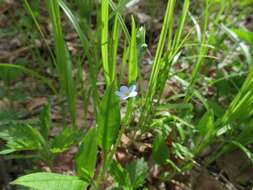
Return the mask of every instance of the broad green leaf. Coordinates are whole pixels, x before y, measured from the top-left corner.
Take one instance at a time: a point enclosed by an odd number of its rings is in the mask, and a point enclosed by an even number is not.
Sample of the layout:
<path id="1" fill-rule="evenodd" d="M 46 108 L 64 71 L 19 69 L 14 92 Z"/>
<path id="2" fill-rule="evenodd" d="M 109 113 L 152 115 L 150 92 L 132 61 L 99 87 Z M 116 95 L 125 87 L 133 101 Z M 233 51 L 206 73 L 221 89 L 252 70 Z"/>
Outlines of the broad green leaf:
<path id="1" fill-rule="evenodd" d="M 166 161 L 169 157 L 169 152 L 168 148 L 166 144 L 166 139 L 161 136 L 158 135 L 155 139 L 153 144 L 152 155 L 153 160 L 157 163 L 161 165 L 166 163 Z"/>
<path id="2" fill-rule="evenodd" d="M 77 154 L 75 160 L 75 164 L 77 173 L 80 177 L 87 176 L 87 174 L 86 173 L 88 173 L 91 178 L 93 177 L 95 169 L 96 164 L 97 150 L 97 129 L 95 128 L 91 128 L 86 134 Z M 84 171 L 88 171 L 85 173 L 84 172 Z"/>
<path id="3" fill-rule="evenodd" d="M 42 136 L 43 134 L 44 139 L 48 139 L 48 134 L 51 127 L 51 108 L 50 104 L 48 104 L 45 106 L 44 107 L 40 116 L 40 120 L 41 130 L 40 129 Z"/>
<path id="4" fill-rule="evenodd" d="M 1 139 L 7 142 L 5 151 L 0 152 L 0 154 L 3 154 L 17 151 L 28 150 L 41 150 L 45 142 L 44 141 L 43 137 L 42 137 L 37 129 L 30 126 L 31 125 L 23 124 L 14 124 L 12 125 L 5 126 L 0 128 L 0 139 Z"/>
<path id="5" fill-rule="evenodd" d="M 132 15 L 132 31 L 131 36 L 130 53 L 129 61 L 128 74 L 128 82 L 130 85 L 133 84 L 136 80 L 138 76 L 138 65 L 136 43 L 136 27 L 134 18 Z"/>
<path id="6" fill-rule="evenodd" d="M 148 173 L 148 166 L 146 162 L 145 162 L 143 158 L 140 159 L 132 161 L 128 166 L 127 164 L 126 171 L 128 172 L 131 182 L 131 186 L 134 190 L 135 189 L 139 187 L 142 186 Z"/>
<path id="7" fill-rule="evenodd" d="M 82 135 L 81 131 L 80 131 L 77 129 L 66 127 L 52 140 L 51 145 L 51 151 L 54 153 L 60 153 L 66 151 L 75 143 L 77 143 Z"/>
<path id="8" fill-rule="evenodd" d="M 70 176 L 53 173 L 48 173 L 38 172 L 40 173 L 35 173 L 27 175 L 20 177 L 13 182 L 12 183 L 12 184 L 17 185 L 21 185 L 27 187 L 33 188 L 37 190 L 84 190 L 86 183 L 75 176 Z"/>
<path id="9" fill-rule="evenodd" d="M 116 97 L 114 88 L 113 84 L 109 86 L 108 86 L 104 96 L 101 102 L 99 107 L 97 120 L 98 126 L 98 142 L 104 152 L 106 152 L 110 149 L 112 144 L 113 144 L 117 137 L 118 132 L 120 125 L 120 114 L 119 101 L 118 97 Z"/>

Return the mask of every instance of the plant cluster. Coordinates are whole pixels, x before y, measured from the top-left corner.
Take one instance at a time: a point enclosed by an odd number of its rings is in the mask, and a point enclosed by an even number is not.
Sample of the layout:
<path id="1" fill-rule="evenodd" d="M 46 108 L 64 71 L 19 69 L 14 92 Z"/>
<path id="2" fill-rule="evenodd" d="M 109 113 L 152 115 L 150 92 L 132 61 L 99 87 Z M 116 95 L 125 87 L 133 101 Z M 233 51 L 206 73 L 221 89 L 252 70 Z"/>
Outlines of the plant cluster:
<path id="1" fill-rule="evenodd" d="M 65 190 L 102 189 L 104 181 L 110 176 L 113 182 L 109 189 L 148 189 L 147 180 L 152 163 L 160 168 L 159 181 L 169 181 L 174 177 L 201 165 L 207 167 L 224 154 L 240 148 L 253 163 L 253 154 L 250 149 L 253 142 L 253 78 L 252 59 L 253 33 L 243 27 L 239 28 L 229 17 L 223 17 L 233 6 L 231 1 L 223 0 L 210 0 L 200 1 L 203 8 L 201 13 L 190 8 L 197 5 L 189 0 L 180 1 L 172 0 L 166 1 L 166 8 L 157 44 L 152 52 L 151 64 L 147 66 L 152 71 L 142 74 L 143 61 L 149 49 L 145 27 L 138 24 L 135 17 L 131 16 L 129 25 L 124 21 L 123 10 L 135 1 L 117 0 L 86 1 L 79 0 L 73 3 L 62 0 L 45 0 L 47 16 L 50 21 L 53 42 L 49 42 L 40 21 L 40 15 L 32 2 L 24 0 L 23 5 L 32 20 L 32 24 L 36 29 L 47 49 L 49 58 L 46 62 L 57 78 L 57 85 L 54 77 L 41 74 L 40 71 L 21 64 L 1 63 L 1 78 L 7 86 L 13 73 L 20 72 L 39 80 L 46 86 L 49 94 L 47 103 L 40 112 L 39 118 L 35 121 L 4 119 L 0 122 L 0 139 L 5 142 L 0 152 L 3 158 L 11 155 L 15 158 L 20 156 L 42 162 L 48 166 L 51 172 L 34 172 L 17 178 L 12 184 L 40 190 Z M 126 164 L 122 163 L 117 156 L 118 148 L 122 146 L 122 136 L 127 135 L 134 144 L 142 141 L 150 134 L 151 150 L 149 156 L 137 155 Z M 75 175 L 66 175 L 53 172 L 56 157 L 74 147 L 79 147 L 73 160 Z M 77 58 L 71 54 L 65 39 L 63 22 L 67 22 L 77 34 L 80 48 Z M 52 97 L 59 99 L 62 113 L 61 130 L 52 137 L 50 132 L 57 126 L 52 117 L 55 101 Z M 78 126 L 78 105 L 82 107 L 84 126 Z M 93 110 L 94 125 L 90 125 L 87 118 L 89 107 Z M 236 2 L 243 9 L 253 3 L 245 0 Z M 202 159 L 204 151 L 211 146 L 212 152 Z M 215 75 L 211 75 L 210 70 L 214 70 Z"/>

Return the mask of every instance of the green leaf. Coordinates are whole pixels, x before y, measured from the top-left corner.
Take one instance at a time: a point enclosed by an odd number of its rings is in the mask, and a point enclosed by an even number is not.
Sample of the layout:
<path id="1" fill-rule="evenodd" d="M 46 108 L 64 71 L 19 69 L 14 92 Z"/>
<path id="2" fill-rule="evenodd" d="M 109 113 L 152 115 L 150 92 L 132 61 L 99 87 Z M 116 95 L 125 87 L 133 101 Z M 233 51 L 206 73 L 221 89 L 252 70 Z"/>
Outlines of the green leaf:
<path id="1" fill-rule="evenodd" d="M 155 139 L 153 144 L 152 155 L 153 160 L 157 163 L 161 165 L 166 163 L 166 161 L 169 157 L 169 152 L 168 147 L 167 147 L 165 138 L 162 137 L 158 135 Z"/>
<path id="2" fill-rule="evenodd" d="M 42 136 L 43 134 L 44 139 L 48 139 L 48 134 L 51 127 L 51 108 L 50 104 L 46 104 L 48 105 L 45 105 L 41 113 L 40 117 L 41 131 L 40 129 Z"/>
<path id="3" fill-rule="evenodd" d="M 117 58 L 117 54 L 119 42 L 120 29 L 119 22 L 117 15 L 116 15 L 114 20 L 113 31 L 112 37 L 111 50 L 111 55 L 109 60 L 110 62 L 109 67 L 111 72 L 110 76 L 111 74 L 111 80 L 113 81 L 115 80 L 116 72 Z"/>
<path id="4" fill-rule="evenodd" d="M 207 111 L 202 117 L 199 122 L 197 126 L 198 131 L 199 129 L 200 134 L 204 136 L 205 135 L 210 131 L 212 131 L 213 127 L 213 121 L 214 123 L 213 118 L 214 116 L 213 111 Z"/>
<path id="5" fill-rule="evenodd" d="M 47 84 L 50 89 L 55 93 L 56 93 L 56 91 L 53 85 L 52 86 L 52 81 L 48 78 L 43 76 L 31 69 L 29 69 L 21 65 L 14 64 L 8 63 L 0 63 L 0 68 L 2 72 L 2 69 L 6 69 L 8 70 L 12 69 L 20 71 L 29 75 L 40 80 L 44 83 Z"/>
<path id="6" fill-rule="evenodd" d="M 231 30 L 235 33 L 236 33 L 237 36 L 242 40 L 248 43 L 248 44 L 252 44 L 253 46 L 253 32 L 248 31 L 246 28 L 241 28 L 243 29 L 239 28 L 235 28 Z"/>
<path id="7" fill-rule="evenodd" d="M 72 128 L 66 127 L 52 140 L 51 145 L 51 151 L 54 153 L 60 153 L 68 150 L 74 143 L 78 142 L 78 141 L 82 135 L 82 134 L 79 130 Z"/>
<path id="8" fill-rule="evenodd" d="M 69 176 L 53 173 L 48 173 L 38 172 L 40 173 L 35 173 L 27 175 L 20 177 L 13 182 L 12 183 L 12 184 L 17 185 L 21 185 L 27 187 L 33 188 L 37 190 L 82 190 L 86 187 L 86 183 L 75 176 Z"/>
<path id="9" fill-rule="evenodd" d="M 218 102 L 212 100 L 208 100 L 207 102 L 210 109 L 211 108 L 213 110 L 214 110 L 215 117 L 216 115 L 218 118 L 223 116 L 225 112 L 224 108 L 221 108 L 223 107 L 219 104 L 218 103 Z"/>
<path id="10" fill-rule="evenodd" d="M 109 4 L 111 8 L 112 9 L 114 14 L 116 14 L 116 16 L 117 16 L 120 23 L 122 29 L 125 35 L 126 39 L 127 42 L 130 43 L 130 35 L 127 27 L 121 14 L 122 14 L 123 10 L 125 6 L 126 2 L 125 2 L 126 0 L 119 2 L 118 6 L 119 4 L 119 6 L 116 7 L 115 2 L 114 4 L 113 0 L 109 0 Z"/>
<path id="11" fill-rule="evenodd" d="M 131 36 L 130 53 L 129 63 L 128 74 L 128 83 L 131 84 L 135 82 L 138 76 L 138 68 L 137 57 L 136 40 L 136 27 L 134 18 L 132 15 L 132 32 Z"/>
<path id="12" fill-rule="evenodd" d="M 80 15 L 82 19 L 84 19 L 89 20 L 89 19 L 91 16 L 93 9 L 91 8 L 93 8 L 92 4 L 93 6 L 93 1 L 91 0 L 77 0 L 78 7 L 80 8 Z"/>
<path id="13" fill-rule="evenodd" d="M 129 174 L 130 179 L 131 181 L 131 185 L 133 189 L 135 189 L 139 187 L 143 184 L 148 173 L 148 166 L 146 162 L 145 162 L 143 158 L 137 160 L 135 160 L 130 163 L 126 168 L 126 170 Z"/>
<path id="14" fill-rule="evenodd" d="M 112 85 L 108 86 L 104 96 L 100 104 L 97 120 L 98 126 L 98 142 L 104 152 L 106 152 L 110 149 L 116 138 L 119 130 L 120 124 L 120 114 L 119 101 L 118 97 L 116 97 L 113 83 Z"/>
<path id="15" fill-rule="evenodd" d="M 178 156 L 181 159 L 187 160 L 191 160 L 193 158 L 193 154 L 191 152 L 187 147 L 182 145 L 178 143 L 174 143 L 172 144 L 173 146 L 173 150 L 174 154 Z"/>
<path id="16" fill-rule="evenodd" d="M 240 0 L 240 5 L 243 6 L 250 6 L 248 5 L 253 4 L 253 0 Z"/>
<path id="17" fill-rule="evenodd" d="M 175 164 L 172 160 L 168 159 L 166 160 L 167 164 L 171 165 L 171 166 L 179 173 L 183 172 L 181 170 L 177 165 L 178 164 Z"/>
<path id="18" fill-rule="evenodd" d="M 11 81 L 17 80 L 17 78 L 21 76 L 22 72 L 20 70 L 11 68 L 12 67 L 7 68 L 9 67 L 3 67 L 5 68 L 1 68 L 0 77 L 0 79 L 8 82 Z"/>
<path id="19" fill-rule="evenodd" d="M 0 154 L 4 154 L 13 152 L 17 151 L 28 150 L 41 150 L 44 144 L 45 143 L 43 138 L 40 134 L 38 130 L 34 128 L 27 124 L 14 124 L 9 126 L 1 127 L 0 130 L 0 139 L 7 141 L 6 148 L 4 151 L 0 152 Z"/>
<path id="20" fill-rule="evenodd" d="M 246 123 L 245 122 L 245 126 L 241 127 L 240 130 L 241 130 L 240 134 L 237 134 L 236 137 L 236 141 L 244 145 L 251 144 L 253 141 L 252 135 L 253 133 L 253 121 L 251 120 L 249 121 Z"/>
<path id="21" fill-rule="evenodd" d="M 82 43 L 84 51 L 87 56 L 89 55 L 89 52 L 90 44 L 87 37 L 83 31 L 82 30 L 78 22 L 78 20 L 77 18 L 72 12 L 69 8 L 64 1 L 60 0 L 58 0 L 58 4 L 59 4 L 66 15 L 76 31 Z M 88 1 L 83 1 L 84 4 L 88 4 Z M 84 13 L 83 11 L 82 13 Z"/>
<path id="22" fill-rule="evenodd" d="M 144 106 L 143 106 L 140 118 L 140 126 L 143 126 L 149 116 L 150 115 L 148 115 L 150 111 L 152 106 L 152 102 L 154 98 L 160 77 L 160 73 L 161 69 L 163 66 L 163 61 L 162 56 L 163 58 L 163 52 L 165 48 L 166 43 L 166 39 L 169 31 L 173 31 L 170 29 L 171 24 L 173 20 L 173 14 L 174 10 L 175 0 L 170 0 L 172 1 L 168 1 L 163 23 L 161 32 L 160 33 L 159 41 L 156 50 L 155 57 L 153 62 L 152 69 L 149 82 L 149 86 L 146 94 L 146 98 Z"/>
<path id="23" fill-rule="evenodd" d="M 148 166 L 146 162 L 145 162 L 143 158 L 135 160 L 134 160 L 124 169 L 118 162 L 114 161 L 113 161 L 111 165 L 110 172 L 116 182 L 117 182 L 118 186 L 124 189 L 130 189 L 128 190 L 136 189 L 141 186 L 142 186 L 147 175 L 148 170 Z"/>
<path id="24" fill-rule="evenodd" d="M 248 64 L 251 65 L 252 63 L 252 56 L 250 52 L 250 48 L 242 42 L 241 41 L 238 35 L 233 30 L 229 28 L 224 25 L 222 25 L 222 29 L 228 34 L 230 38 L 234 40 L 236 42 L 237 42 L 241 50 L 245 57 Z"/>
<path id="25" fill-rule="evenodd" d="M 109 25 L 108 27 L 109 19 L 109 0 L 103 0 L 101 4 L 101 45 L 102 61 L 103 65 L 104 73 L 106 80 L 107 84 L 109 84 L 113 81 L 110 80 L 112 79 L 110 73 L 108 59 L 108 31 Z"/>
<path id="26" fill-rule="evenodd" d="M 233 144 L 242 150 L 251 161 L 253 164 L 253 153 L 246 147 L 242 144 L 236 141 L 232 141 L 232 145 Z"/>
<path id="27" fill-rule="evenodd" d="M 117 182 L 119 188 L 120 187 L 129 187 L 131 183 L 130 180 L 129 176 L 127 172 L 117 161 L 113 160 L 113 161 L 110 168 L 110 173 L 113 177 L 116 182 Z"/>
<path id="28" fill-rule="evenodd" d="M 212 110 L 208 110 L 203 116 L 199 122 L 197 126 L 198 131 L 199 129 L 199 134 L 196 139 L 196 150 L 195 148 L 196 153 L 198 153 L 213 140 L 214 140 L 216 133 L 216 128 L 214 124 L 214 114 Z"/>
<path id="29" fill-rule="evenodd" d="M 75 160 L 75 164 L 77 173 L 80 177 L 84 177 L 88 175 L 86 173 L 88 173 L 91 178 L 93 177 L 95 169 L 96 164 L 97 150 L 97 129 L 95 128 L 91 128 L 86 134 L 77 154 Z M 86 172 L 84 173 L 84 171 L 88 171 Z"/>
<path id="30" fill-rule="evenodd" d="M 73 123 L 75 123 L 76 117 L 76 90 L 75 83 L 74 79 L 72 75 L 72 64 L 69 52 L 66 45 L 63 34 L 61 24 L 60 8 L 57 0 L 47 0 L 46 2 L 49 12 L 50 18 L 52 22 L 53 34 L 55 45 L 56 62 L 59 79 L 60 79 L 61 89 L 63 93 L 67 98 L 69 110 Z"/>
<path id="31" fill-rule="evenodd" d="M 0 124 L 5 123 L 7 123 L 12 120 L 17 120 L 19 115 L 20 115 L 20 113 L 13 109 L 7 108 L 1 108 L 0 113 Z"/>

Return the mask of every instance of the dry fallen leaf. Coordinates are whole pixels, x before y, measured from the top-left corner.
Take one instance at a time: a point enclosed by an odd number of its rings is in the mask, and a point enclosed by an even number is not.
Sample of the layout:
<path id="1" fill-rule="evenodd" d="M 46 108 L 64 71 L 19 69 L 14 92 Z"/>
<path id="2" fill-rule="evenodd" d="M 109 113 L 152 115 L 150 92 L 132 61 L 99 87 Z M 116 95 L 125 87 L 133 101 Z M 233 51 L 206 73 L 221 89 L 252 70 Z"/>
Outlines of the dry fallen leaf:
<path id="1" fill-rule="evenodd" d="M 26 105 L 26 107 L 30 112 L 36 109 L 37 108 L 47 104 L 47 102 L 48 102 L 46 97 L 37 97 L 39 98 L 34 98 L 29 101 Z"/>

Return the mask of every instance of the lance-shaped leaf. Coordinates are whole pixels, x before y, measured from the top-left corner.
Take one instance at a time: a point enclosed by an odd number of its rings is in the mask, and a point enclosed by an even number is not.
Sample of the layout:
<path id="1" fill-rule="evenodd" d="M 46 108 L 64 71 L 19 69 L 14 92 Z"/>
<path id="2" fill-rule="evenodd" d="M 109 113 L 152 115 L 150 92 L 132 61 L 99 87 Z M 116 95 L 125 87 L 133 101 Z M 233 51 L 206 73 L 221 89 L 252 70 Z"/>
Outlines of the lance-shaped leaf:
<path id="1" fill-rule="evenodd" d="M 132 17 L 132 30 L 131 37 L 130 54 L 129 60 L 128 75 L 128 83 L 131 84 L 136 81 L 138 74 L 138 70 L 137 57 L 136 40 L 136 27 L 134 17 Z"/>
<path id="2" fill-rule="evenodd" d="M 86 183 L 75 176 L 70 176 L 53 173 L 49 173 L 39 172 L 20 177 L 13 182 L 12 183 L 12 184 L 26 186 L 24 187 L 29 187 L 38 190 L 82 190 L 86 187 Z"/>
<path id="3" fill-rule="evenodd" d="M 75 164 L 77 173 L 79 176 L 84 178 L 87 177 L 87 173 L 88 175 L 88 177 L 92 178 L 94 174 L 96 164 L 97 148 L 97 129 L 95 128 L 91 128 L 86 134 L 75 159 Z"/>
<path id="4" fill-rule="evenodd" d="M 112 78 L 111 77 L 109 68 L 108 57 L 108 31 L 109 13 L 109 0 L 104 0 L 102 1 L 101 2 L 101 46 L 102 60 L 104 72 L 107 84 L 109 84 L 110 83 Z"/>
<path id="5" fill-rule="evenodd" d="M 112 85 L 108 86 L 104 96 L 100 104 L 97 120 L 98 126 L 98 142 L 104 152 L 107 152 L 110 148 L 111 146 L 114 142 L 117 136 L 120 125 L 120 114 L 119 101 L 118 97 L 116 97 L 113 83 Z"/>
<path id="6" fill-rule="evenodd" d="M 197 126 L 198 131 L 199 129 L 199 134 L 196 141 L 196 148 L 195 153 L 198 153 L 213 140 L 214 140 L 216 132 L 216 128 L 214 122 L 214 114 L 212 110 L 208 111 L 207 111 L 200 120 Z"/>

